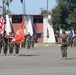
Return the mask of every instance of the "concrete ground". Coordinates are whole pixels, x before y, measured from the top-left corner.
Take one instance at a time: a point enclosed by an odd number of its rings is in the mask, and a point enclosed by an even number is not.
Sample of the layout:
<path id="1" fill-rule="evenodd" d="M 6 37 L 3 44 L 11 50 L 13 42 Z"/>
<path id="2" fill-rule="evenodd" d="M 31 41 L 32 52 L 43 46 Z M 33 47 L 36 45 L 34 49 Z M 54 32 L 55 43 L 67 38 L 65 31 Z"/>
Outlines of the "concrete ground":
<path id="1" fill-rule="evenodd" d="M 43 45 L 39 45 L 29 50 L 25 49 L 22 49 L 21 47 L 20 51 L 20 55 L 18 56 L 6 56 L 2 55 L 4 54 L 0 55 L 0 75 L 76 75 L 76 47 L 70 48 L 68 48 L 68 55 L 67 60 L 61 60 L 61 54 L 60 47 L 57 45 L 48 45 L 50 46 L 46 45 L 47 46 Z"/>

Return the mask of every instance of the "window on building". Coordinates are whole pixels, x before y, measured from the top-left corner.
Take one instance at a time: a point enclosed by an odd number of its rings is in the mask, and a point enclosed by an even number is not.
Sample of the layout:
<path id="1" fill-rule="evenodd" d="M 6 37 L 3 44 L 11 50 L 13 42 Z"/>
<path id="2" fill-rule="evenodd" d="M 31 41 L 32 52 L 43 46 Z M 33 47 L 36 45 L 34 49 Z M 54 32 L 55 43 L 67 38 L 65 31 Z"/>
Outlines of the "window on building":
<path id="1" fill-rule="evenodd" d="M 37 38 L 43 38 L 43 33 L 37 33 Z"/>
<path id="2" fill-rule="evenodd" d="M 21 23 L 22 22 L 22 18 L 12 18 L 12 23 Z"/>
<path id="3" fill-rule="evenodd" d="M 37 18 L 34 18 L 33 21 L 33 23 L 37 23 Z"/>
<path id="4" fill-rule="evenodd" d="M 43 18 L 37 17 L 39 18 L 34 18 L 33 21 L 33 23 L 43 23 Z"/>
<path id="5" fill-rule="evenodd" d="M 43 23 L 43 18 L 39 18 L 38 22 L 39 20 L 39 23 Z"/>
<path id="6" fill-rule="evenodd" d="M 12 23 L 21 23 L 22 21 L 22 15 L 12 15 Z"/>

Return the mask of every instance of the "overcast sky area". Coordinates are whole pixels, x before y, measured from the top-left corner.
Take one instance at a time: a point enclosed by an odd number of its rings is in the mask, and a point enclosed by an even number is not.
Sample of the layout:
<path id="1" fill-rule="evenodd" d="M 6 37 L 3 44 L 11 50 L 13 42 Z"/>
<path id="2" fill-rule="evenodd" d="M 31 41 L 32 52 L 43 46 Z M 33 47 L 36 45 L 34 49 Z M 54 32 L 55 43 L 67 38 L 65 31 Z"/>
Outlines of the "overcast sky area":
<path id="1" fill-rule="evenodd" d="M 40 8 L 42 8 L 46 10 L 47 8 L 47 0 L 25 0 L 26 8 L 26 14 L 40 14 L 41 10 Z M 12 13 L 19 14 L 23 14 L 22 2 L 21 4 L 20 0 L 13 0 L 11 4 L 10 5 L 10 9 Z M 48 0 L 48 10 L 51 11 L 56 5 L 56 0 Z M 0 0 L 0 6 L 2 6 L 2 0 Z"/>

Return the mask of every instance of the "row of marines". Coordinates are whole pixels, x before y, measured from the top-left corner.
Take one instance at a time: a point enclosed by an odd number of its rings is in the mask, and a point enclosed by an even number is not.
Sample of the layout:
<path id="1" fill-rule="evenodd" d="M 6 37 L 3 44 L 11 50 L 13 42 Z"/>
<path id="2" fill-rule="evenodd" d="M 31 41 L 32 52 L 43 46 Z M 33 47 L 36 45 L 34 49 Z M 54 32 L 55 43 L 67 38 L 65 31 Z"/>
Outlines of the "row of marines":
<path id="1" fill-rule="evenodd" d="M 35 39 L 33 35 L 32 36 L 28 33 L 25 37 L 24 35 L 24 41 L 21 43 L 16 43 L 10 44 L 11 41 L 14 36 L 13 34 L 9 34 L 9 37 L 6 32 L 5 30 L 4 32 L 4 36 L 2 37 L 1 33 L 0 36 L 0 54 L 1 54 L 3 50 L 3 53 L 5 56 L 9 54 L 10 55 L 14 55 L 14 49 L 15 51 L 15 55 L 19 55 L 19 53 L 20 47 L 30 49 L 32 47 L 33 49 L 34 45 Z M 9 52 L 9 53 L 8 54 L 8 52 Z"/>

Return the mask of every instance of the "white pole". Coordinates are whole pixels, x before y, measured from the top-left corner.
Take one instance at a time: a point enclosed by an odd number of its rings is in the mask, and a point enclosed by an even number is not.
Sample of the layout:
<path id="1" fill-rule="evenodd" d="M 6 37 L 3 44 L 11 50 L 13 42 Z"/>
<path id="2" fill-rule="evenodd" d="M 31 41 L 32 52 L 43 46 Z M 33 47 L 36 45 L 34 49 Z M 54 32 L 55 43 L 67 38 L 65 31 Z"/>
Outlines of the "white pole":
<path id="1" fill-rule="evenodd" d="M 26 0 L 23 0 L 23 13 L 25 16 L 26 12 L 25 1 Z"/>
<path id="2" fill-rule="evenodd" d="M 48 0 L 47 1 L 47 13 L 48 11 Z"/>

